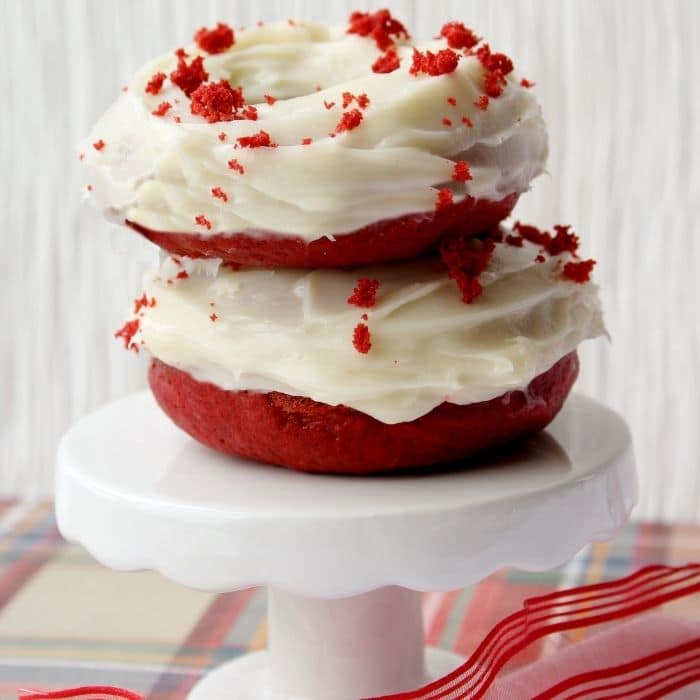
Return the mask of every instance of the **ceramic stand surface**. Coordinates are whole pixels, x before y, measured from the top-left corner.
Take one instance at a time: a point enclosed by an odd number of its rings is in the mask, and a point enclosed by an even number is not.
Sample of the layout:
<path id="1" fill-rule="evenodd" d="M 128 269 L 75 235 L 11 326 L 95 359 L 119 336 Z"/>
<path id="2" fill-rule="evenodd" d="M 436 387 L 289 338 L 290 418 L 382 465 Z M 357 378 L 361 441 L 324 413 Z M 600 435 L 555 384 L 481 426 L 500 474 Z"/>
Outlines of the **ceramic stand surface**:
<path id="1" fill-rule="evenodd" d="M 590 540 L 609 538 L 627 519 L 636 495 L 630 436 L 621 417 L 592 400 L 574 395 L 548 431 L 463 469 L 367 478 L 308 475 L 229 458 L 202 447 L 174 428 L 148 394 L 137 394 L 108 406 L 79 421 L 64 438 L 59 449 L 56 502 L 58 525 L 66 538 L 81 543 L 103 564 L 121 570 L 153 569 L 186 586 L 213 591 L 233 591 L 257 585 L 269 586 L 269 649 L 265 652 L 243 656 L 210 673 L 192 690 L 189 700 L 348 700 L 412 689 L 455 668 L 460 658 L 446 652 L 424 649 L 418 591 L 450 590 L 472 584 L 505 565 L 536 571 L 559 566 Z"/>

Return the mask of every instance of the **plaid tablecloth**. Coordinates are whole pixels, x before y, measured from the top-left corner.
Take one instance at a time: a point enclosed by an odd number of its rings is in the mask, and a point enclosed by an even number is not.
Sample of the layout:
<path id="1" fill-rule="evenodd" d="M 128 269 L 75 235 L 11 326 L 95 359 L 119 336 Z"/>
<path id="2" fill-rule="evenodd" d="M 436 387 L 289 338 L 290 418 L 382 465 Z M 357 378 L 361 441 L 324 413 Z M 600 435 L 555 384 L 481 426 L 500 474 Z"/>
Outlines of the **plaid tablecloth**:
<path id="1" fill-rule="evenodd" d="M 131 688 L 154 700 L 182 700 L 202 673 L 237 655 L 266 646 L 265 591 L 256 590 L 220 595 L 189 591 L 152 572 L 118 573 L 99 566 L 81 548 L 65 543 L 57 532 L 51 503 L 0 502 L 0 698 L 16 698 L 17 688 L 50 688 L 104 684 Z M 445 593 L 426 593 L 423 598 L 427 642 L 468 655 L 497 621 L 520 607 L 524 598 L 557 589 L 623 576 L 649 563 L 680 564 L 700 559 L 700 526 L 671 526 L 643 523 L 630 525 L 611 542 L 585 548 L 566 565 L 549 572 L 533 574 L 512 570 L 500 571 L 474 587 Z M 700 621 L 700 595 L 674 604 L 672 613 Z M 526 663 L 556 647 L 557 639 L 550 639 L 513 661 L 516 665 Z"/>

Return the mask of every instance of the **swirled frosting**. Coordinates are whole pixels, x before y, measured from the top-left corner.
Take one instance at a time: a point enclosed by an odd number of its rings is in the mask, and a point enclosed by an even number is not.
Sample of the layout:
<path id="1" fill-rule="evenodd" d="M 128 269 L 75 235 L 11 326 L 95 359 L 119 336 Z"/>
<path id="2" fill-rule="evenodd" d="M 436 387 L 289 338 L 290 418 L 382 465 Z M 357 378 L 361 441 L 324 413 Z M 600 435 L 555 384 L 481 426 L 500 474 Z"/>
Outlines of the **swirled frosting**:
<path id="1" fill-rule="evenodd" d="M 354 230 L 379 220 L 435 209 L 437 188 L 451 187 L 456 202 L 467 196 L 495 200 L 527 190 L 532 179 L 543 171 L 547 153 L 547 137 L 541 111 L 531 92 L 521 86 L 512 73 L 505 79 L 503 93 L 483 110 L 476 105 L 483 89 L 484 68 L 475 56 L 462 56 L 456 71 L 442 76 L 410 74 L 413 45 L 403 38 L 395 45 L 401 64 L 397 71 L 380 75 L 370 70 L 380 53 L 371 38 L 347 33 L 345 28 L 298 22 L 255 27 L 237 33 L 234 45 L 221 53 L 210 55 L 193 45 L 186 49 L 190 57 L 202 55 L 211 82 L 223 79 L 243 88 L 246 101 L 257 108 L 257 119 L 210 123 L 190 111 L 190 99 L 167 78 L 157 95 L 145 91 L 150 79 L 159 72 L 169 75 L 178 61 L 171 52 L 140 70 L 126 91 L 98 122 L 82 149 L 93 201 L 112 217 L 158 231 L 212 235 L 225 232 L 272 233 L 298 236 L 307 241 Z M 342 93 L 365 94 L 370 99 L 358 128 L 331 136 L 343 114 Z M 262 130 L 268 132 L 278 148 L 234 148 L 238 139 Z M 467 160 L 473 178 L 467 182 L 451 181 L 454 162 Z M 446 48 L 444 40 L 416 43 L 418 49 L 436 51 Z M 164 101 L 172 105 L 162 117 L 153 114 Z M 245 173 L 227 166 L 234 156 Z M 211 196 L 214 187 L 225 193 L 227 198 Z M 269 105 L 265 95 L 277 98 Z"/>
<path id="2" fill-rule="evenodd" d="M 525 241 L 521 248 L 498 243 L 488 267 L 480 276 L 484 294 L 466 305 L 455 283 L 433 258 L 350 271 L 227 269 L 214 260 L 167 259 L 159 270 L 146 276 L 144 297 L 132 322 L 140 327 L 131 340 L 136 347 L 143 347 L 162 361 L 227 390 L 281 391 L 333 405 L 345 404 L 388 424 L 413 420 L 445 401 L 460 405 L 487 400 L 527 386 L 530 381 L 577 347 L 581 341 L 605 333 L 596 285 L 592 283 L 578 284 L 563 278 L 562 267 L 573 258 L 568 252 L 536 261 L 539 247 Z M 375 306 L 365 309 L 347 303 L 359 277 L 379 280 Z M 353 331 L 364 313 L 371 336 L 371 350 L 363 355 L 352 346 Z"/>

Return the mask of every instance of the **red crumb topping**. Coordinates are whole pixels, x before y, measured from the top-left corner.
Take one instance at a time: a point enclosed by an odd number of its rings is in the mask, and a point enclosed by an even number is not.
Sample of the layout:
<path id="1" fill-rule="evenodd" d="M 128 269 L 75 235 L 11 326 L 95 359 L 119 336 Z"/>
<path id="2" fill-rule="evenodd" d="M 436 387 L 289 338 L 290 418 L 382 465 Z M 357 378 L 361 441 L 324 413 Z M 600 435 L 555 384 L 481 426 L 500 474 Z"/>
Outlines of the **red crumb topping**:
<path id="1" fill-rule="evenodd" d="M 201 214 L 195 217 L 195 223 L 200 226 L 207 228 L 209 230 L 211 230 L 212 226 L 211 222 L 203 215 Z"/>
<path id="2" fill-rule="evenodd" d="M 343 100 L 342 105 L 343 109 L 347 108 L 351 102 L 355 99 L 355 96 L 350 92 L 343 92 L 342 95 Z"/>
<path id="3" fill-rule="evenodd" d="M 368 353 L 372 346 L 371 339 L 371 335 L 368 326 L 364 323 L 358 323 L 353 330 L 353 334 L 352 343 L 357 352 L 364 354 Z"/>
<path id="4" fill-rule="evenodd" d="M 361 316 L 361 320 L 367 321 L 368 319 L 368 315 L 367 313 L 363 313 Z"/>
<path id="5" fill-rule="evenodd" d="M 449 96 L 451 97 L 447 97 L 447 101 L 450 105 L 455 106 L 457 105 L 457 101 L 455 97 Z"/>
<path id="6" fill-rule="evenodd" d="M 535 83 L 523 77 L 520 82 L 520 85 L 524 88 L 531 88 L 535 86 Z"/>
<path id="7" fill-rule="evenodd" d="M 165 116 L 168 111 L 172 108 L 172 104 L 167 101 L 162 101 L 158 106 L 152 113 L 155 116 L 161 117 Z"/>
<path id="8" fill-rule="evenodd" d="M 441 257 L 448 270 L 449 277 L 455 280 L 462 295 L 462 302 L 470 303 L 480 296 L 484 290 L 478 278 L 489 264 L 495 247 L 495 242 L 489 239 L 483 240 L 454 236 L 443 239 L 439 249 Z"/>
<path id="9" fill-rule="evenodd" d="M 445 188 L 439 190 L 437 194 L 435 208 L 439 210 L 449 206 L 453 204 L 453 195 L 452 190 Z"/>
<path id="10" fill-rule="evenodd" d="M 145 92 L 151 94 L 155 95 L 159 93 L 162 88 L 164 81 L 167 77 L 165 73 L 161 72 L 156 72 L 151 78 L 147 84 L 145 88 Z"/>
<path id="11" fill-rule="evenodd" d="M 483 111 L 485 111 L 488 109 L 489 101 L 489 97 L 486 95 L 481 95 L 478 100 L 474 101 L 474 106 Z"/>
<path id="12" fill-rule="evenodd" d="M 452 73 L 458 66 L 460 55 L 448 48 L 438 51 L 436 54 L 429 51 L 421 52 L 414 48 L 412 65 L 409 72 L 413 75 L 425 74 L 435 76 Z"/>
<path id="13" fill-rule="evenodd" d="M 219 318 L 217 314 L 216 313 L 212 313 L 209 317 L 212 322 L 214 322 Z"/>
<path id="14" fill-rule="evenodd" d="M 195 33 L 194 40 L 201 49 L 211 54 L 216 54 L 224 52 L 234 44 L 235 39 L 233 29 L 229 26 L 223 23 L 219 22 L 214 29 L 201 28 Z"/>
<path id="15" fill-rule="evenodd" d="M 359 278 L 352 294 L 347 298 L 347 303 L 360 307 L 367 308 L 372 308 L 375 304 L 377 291 L 380 285 L 380 281 L 375 279 Z"/>
<path id="16" fill-rule="evenodd" d="M 176 85 L 182 89 L 185 94 L 189 96 L 203 83 L 208 79 L 209 75 L 204 68 L 202 55 L 195 57 L 189 65 L 186 60 L 187 55 L 183 49 L 179 49 L 175 52 L 178 57 L 177 68 L 170 75 L 170 80 Z"/>
<path id="17" fill-rule="evenodd" d="M 309 137 L 306 137 L 301 140 L 301 145 L 309 145 L 311 144 L 313 140 Z"/>
<path id="18" fill-rule="evenodd" d="M 223 121 L 230 121 L 236 118 L 237 111 L 246 105 L 241 88 L 233 89 L 228 81 L 222 79 L 216 83 L 204 83 L 191 93 L 191 103 L 190 107 L 191 113 L 205 118 L 207 122 L 211 123 Z"/>
<path id="19" fill-rule="evenodd" d="M 123 93 L 127 93 L 129 89 L 129 87 L 128 85 L 124 85 L 121 89 Z"/>
<path id="20" fill-rule="evenodd" d="M 92 192 L 93 188 L 92 184 L 88 184 L 87 183 L 86 188 L 88 192 Z"/>
<path id="21" fill-rule="evenodd" d="M 263 96 L 266 102 L 271 106 L 275 104 L 277 100 L 278 99 L 274 97 L 271 95 L 267 95 L 267 94 Z"/>
<path id="22" fill-rule="evenodd" d="M 364 110 L 368 107 L 370 103 L 370 99 L 365 92 L 355 97 L 357 103 L 360 108 Z"/>
<path id="23" fill-rule="evenodd" d="M 227 137 L 227 134 L 224 132 L 222 132 L 218 134 L 218 139 L 223 142 L 226 141 Z"/>
<path id="24" fill-rule="evenodd" d="M 390 73 L 396 70 L 400 67 L 400 60 L 398 54 L 394 49 L 390 49 L 375 61 L 372 66 L 372 70 L 374 73 L 383 74 Z"/>
<path id="25" fill-rule="evenodd" d="M 589 281 L 592 270 L 596 263 L 596 261 L 592 259 L 575 262 L 569 262 L 564 265 L 562 272 L 562 276 L 567 279 L 576 283 L 582 284 Z"/>
<path id="26" fill-rule="evenodd" d="M 523 236 L 511 235 L 507 235 L 505 239 L 507 244 L 516 247 L 523 247 L 524 241 Z"/>
<path id="27" fill-rule="evenodd" d="M 452 125 L 452 121 L 448 118 L 447 117 L 443 117 L 442 120 L 442 124 L 447 127 L 451 127 Z"/>
<path id="28" fill-rule="evenodd" d="M 99 140 L 93 143 L 93 148 L 98 151 L 99 151 L 103 150 L 106 144 L 105 143 L 102 139 L 99 139 Z"/>
<path id="29" fill-rule="evenodd" d="M 139 311 L 143 308 L 153 307 L 156 306 L 156 298 L 154 297 L 149 300 L 145 292 L 144 292 L 140 298 L 134 300 L 134 315 L 139 313 Z"/>
<path id="30" fill-rule="evenodd" d="M 243 110 L 243 117 L 248 120 L 256 121 L 258 118 L 258 112 L 256 107 L 251 105 L 247 105 Z"/>
<path id="31" fill-rule="evenodd" d="M 176 278 L 177 279 L 185 279 L 189 278 L 189 274 L 186 270 L 182 270 L 177 273 Z"/>
<path id="32" fill-rule="evenodd" d="M 385 51 L 393 45 L 394 41 L 392 37 L 408 39 L 409 35 L 404 25 L 393 17 L 388 9 L 381 9 L 373 14 L 358 12 L 354 12 L 350 15 L 347 33 L 371 37 L 381 51 Z"/>
<path id="33" fill-rule="evenodd" d="M 219 186 L 212 188 L 211 193 L 213 197 L 218 198 L 228 203 L 229 197 L 226 192 L 224 192 Z"/>
<path id="34" fill-rule="evenodd" d="M 350 131 L 358 127 L 362 121 L 363 117 L 362 112 L 357 109 L 353 109 L 343 113 L 342 116 L 335 129 L 335 133 L 341 133 L 346 131 Z"/>
<path id="35" fill-rule="evenodd" d="M 488 44 L 483 44 L 476 52 L 477 57 L 487 71 L 493 71 L 499 70 L 505 76 L 511 73 L 514 67 L 511 59 L 506 55 L 502 53 L 492 53 Z"/>
<path id="36" fill-rule="evenodd" d="M 539 263 L 543 263 L 545 262 L 545 258 L 544 255 L 540 254 L 538 254 L 535 258 L 535 262 Z"/>
<path id="37" fill-rule="evenodd" d="M 326 109 L 328 110 L 332 109 L 335 105 L 337 103 L 333 102 L 329 102 L 325 100 L 323 102 Z"/>
<path id="38" fill-rule="evenodd" d="M 244 167 L 241 165 L 237 159 L 232 159 L 228 161 L 228 168 L 232 170 L 237 171 L 241 174 L 245 173 Z"/>
<path id="39" fill-rule="evenodd" d="M 132 349 L 138 353 L 138 346 L 133 342 L 133 338 L 139 330 L 140 326 L 140 322 L 138 318 L 133 320 L 127 321 L 122 328 L 118 330 L 114 333 L 114 337 L 123 339 L 125 349 Z"/>
<path id="40" fill-rule="evenodd" d="M 453 49 L 472 49 L 481 39 L 473 31 L 460 22 L 448 22 L 440 29 L 440 35 L 446 39 L 449 47 Z"/>
<path id="41" fill-rule="evenodd" d="M 181 118 L 179 115 L 175 115 L 173 118 L 173 121 L 176 123 L 181 123 Z"/>
<path id="42" fill-rule="evenodd" d="M 576 256 L 579 245 L 579 237 L 570 230 L 570 226 L 558 225 L 554 227 L 555 231 L 554 237 L 549 232 L 540 230 L 537 227 L 516 222 L 512 228 L 526 240 L 541 247 L 551 256 L 555 256 L 567 252 Z"/>
<path id="43" fill-rule="evenodd" d="M 228 268 L 232 270 L 233 271 L 237 271 L 241 269 L 242 265 L 238 263 L 231 261 L 226 261 L 222 263 L 222 267 Z"/>
<path id="44" fill-rule="evenodd" d="M 454 165 L 452 177 L 452 180 L 456 181 L 465 182 L 473 179 L 470 171 L 469 164 L 465 161 L 457 161 Z"/>
<path id="45" fill-rule="evenodd" d="M 483 84 L 486 95 L 492 98 L 496 98 L 501 95 L 507 82 L 500 70 L 494 70 L 485 74 Z"/>
<path id="46" fill-rule="evenodd" d="M 473 127 L 473 123 L 471 119 L 467 116 L 463 116 L 461 120 L 462 123 L 466 126 L 470 128 Z"/>
<path id="47" fill-rule="evenodd" d="M 255 134 L 237 138 L 238 144 L 243 148 L 277 147 L 277 144 L 271 141 L 270 134 L 262 130 Z"/>

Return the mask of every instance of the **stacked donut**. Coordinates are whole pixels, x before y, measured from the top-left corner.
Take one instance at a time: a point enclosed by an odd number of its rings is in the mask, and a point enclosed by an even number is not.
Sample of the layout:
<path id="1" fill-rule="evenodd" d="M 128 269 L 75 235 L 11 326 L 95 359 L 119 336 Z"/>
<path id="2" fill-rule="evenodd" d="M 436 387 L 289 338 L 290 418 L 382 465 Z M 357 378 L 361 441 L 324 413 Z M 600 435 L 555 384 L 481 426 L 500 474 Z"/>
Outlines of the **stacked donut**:
<path id="1" fill-rule="evenodd" d="M 459 22 L 444 24 L 435 40 L 415 43 L 403 24 L 382 9 L 374 13 L 355 12 L 343 28 L 293 21 L 235 31 L 223 23 L 196 31 L 193 43 L 147 65 L 97 124 L 81 157 L 89 171 L 89 195 L 102 209 L 164 249 L 160 267 L 149 274 L 129 320 L 116 334 L 129 349 L 151 353 L 150 386 L 159 404 L 178 426 L 206 445 L 228 453 L 310 472 L 367 473 L 426 466 L 461 459 L 544 428 L 560 409 L 577 375 L 577 344 L 604 332 L 596 286 L 589 282 L 593 261 L 578 258 L 578 237 L 562 225 L 549 232 L 518 223 L 509 228 L 500 224 L 545 165 L 548 137 L 528 80 L 516 77 L 512 62 Z"/>

